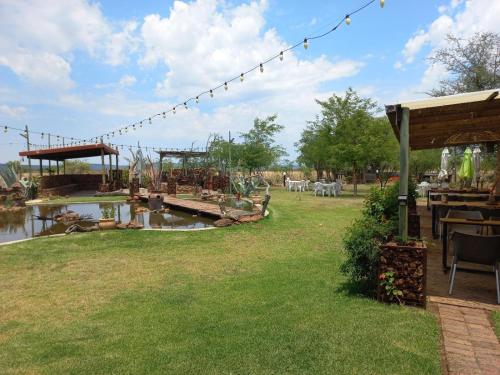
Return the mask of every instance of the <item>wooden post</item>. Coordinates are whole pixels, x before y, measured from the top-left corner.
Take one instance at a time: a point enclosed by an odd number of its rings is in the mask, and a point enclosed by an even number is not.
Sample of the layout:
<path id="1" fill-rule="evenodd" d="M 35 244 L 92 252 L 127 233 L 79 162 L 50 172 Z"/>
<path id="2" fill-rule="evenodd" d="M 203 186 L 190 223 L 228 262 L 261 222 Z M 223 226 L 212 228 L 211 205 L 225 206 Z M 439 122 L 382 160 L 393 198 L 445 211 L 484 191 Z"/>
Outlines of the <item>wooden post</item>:
<path id="1" fill-rule="evenodd" d="M 25 133 L 24 137 L 26 138 L 27 146 L 27 150 L 29 153 L 30 149 L 29 130 L 27 125 L 25 125 Z M 32 179 L 31 160 L 31 159 L 28 155 L 28 161 L 29 170 L 28 172 L 30 181 Z"/>
<path id="2" fill-rule="evenodd" d="M 48 134 L 48 147 L 50 150 L 51 146 L 51 136 L 49 132 Z M 49 175 L 53 174 L 51 172 L 51 162 L 50 158 L 48 162 L 49 164 Z"/>
<path id="3" fill-rule="evenodd" d="M 162 173 L 163 161 L 163 156 L 160 150 L 159 159 L 159 169 L 158 167 L 159 171 L 160 183 L 161 184 Z"/>
<path id="4" fill-rule="evenodd" d="M 40 176 L 43 176 L 43 170 L 42 163 L 42 159 L 39 159 L 39 170 Z"/>
<path id="5" fill-rule="evenodd" d="M 112 168 L 113 170 L 112 163 L 112 156 L 113 155 L 109 154 L 109 179 L 111 183 L 112 179 Z"/>
<path id="6" fill-rule="evenodd" d="M 408 236 L 408 189 L 409 167 L 409 108 L 401 108 L 400 114 L 402 114 L 399 132 L 400 136 L 400 167 L 399 208 L 399 235 L 403 241 L 406 241 Z"/>
<path id="7" fill-rule="evenodd" d="M 497 149 L 496 168 L 496 185 L 495 192 L 500 195 L 500 142 L 498 143 L 497 144 Z"/>
<path id="8" fill-rule="evenodd" d="M 65 175 L 66 174 L 65 167 L 65 160 L 63 160 L 63 174 Z"/>
<path id="9" fill-rule="evenodd" d="M 56 164 L 57 175 L 59 175 L 59 159 L 58 161 L 57 159 Z"/>
<path id="10" fill-rule="evenodd" d="M 102 184 L 105 184 L 106 182 L 106 173 L 104 157 L 104 148 L 101 148 L 101 162 L 102 170 L 101 168 L 102 180 Z M 101 142 L 102 144 L 102 140 L 101 138 Z"/>

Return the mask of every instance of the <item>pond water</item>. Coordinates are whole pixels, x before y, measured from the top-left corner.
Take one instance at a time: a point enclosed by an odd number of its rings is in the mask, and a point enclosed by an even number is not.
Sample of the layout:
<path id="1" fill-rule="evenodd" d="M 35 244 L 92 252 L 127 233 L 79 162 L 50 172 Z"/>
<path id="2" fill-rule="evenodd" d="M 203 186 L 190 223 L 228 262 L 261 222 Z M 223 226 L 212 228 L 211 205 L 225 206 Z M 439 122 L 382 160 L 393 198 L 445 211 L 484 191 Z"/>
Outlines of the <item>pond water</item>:
<path id="1" fill-rule="evenodd" d="M 225 203 L 226 207 L 229 207 L 238 209 L 251 212 L 253 208 L 253 203 L 244 199 L 236 200 L 238 199 L 230 197 L 225 199 Z M 200 198 L 188 198 L 191 200 L 203 202 L 218 205 L 218 201 L 216 200 L 204 200 Z"/>
<path id="2" fill-rule="evenodd" d="M 213 219 L 197 216 L 181 211 L 173 210 L 163 213 L 148 212 L 140 213 L 135 212 L 136 208 L 140 206 L 147 207 L 143 204 L 119 202 L 116 203 L 96 203 L 53 205 L 43 205 L 29 206 L 22 210 L 15 212 L 0 212 L 0 243 L 33 237 L 50 235 L 62 233 L 73 223 L 67 224 L 53 220 L 54 216 L 70 211 L 75 212 L 86 219 L 75 222 L 82 226 L 93 226 L 101 216 L 101 210 L 106 207 L 115 207 L 115 218 L 118 222 L 125 223 L 136 221 L 148 228 L 193 229 L 213 227 Z"/>

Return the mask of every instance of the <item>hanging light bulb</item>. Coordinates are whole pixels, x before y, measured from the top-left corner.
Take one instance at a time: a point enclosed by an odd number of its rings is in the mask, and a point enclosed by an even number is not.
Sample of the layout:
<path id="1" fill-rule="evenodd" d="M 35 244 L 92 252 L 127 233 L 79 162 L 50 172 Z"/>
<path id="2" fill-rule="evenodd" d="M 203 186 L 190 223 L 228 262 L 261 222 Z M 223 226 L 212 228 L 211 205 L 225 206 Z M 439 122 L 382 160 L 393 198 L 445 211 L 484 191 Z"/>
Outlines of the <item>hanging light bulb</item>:
<path id="1" fill-rule="evenodd" d="M 125 133 L 128 133 L 128 129 L 129 128 L 125 127 Z"/>
<path id="2" fill-rule="evenodd" d="M 184 102 L 184 107 L 187 111 L 188 107 L 187 104 L 188 103 Z"/>
<path id="3" fill-rule="evenodd" d="M 383 8 L 385 4 L 385 0 L 380 0 L 380 7 Z"/>
<path id="4" fill-rule="evenodd" d="M 307 38 L 304 38 L 304 42 L 303 43 L 304 49 L 307 49 L 308 47 L 308 42 Z"/>
<path id="5" fill-rule="evenodd" d="M 213 99 L 214 93 L 213 95 L 213 91 L 214 90 L 210 89 L 210 95 Z"/>
<path id="6" fill-rule="evenodd" d="M 8 129 L 7 126 L 4 126 L 4 133 L 7 133 Z M 43 134 L 43 133 L 42 132 L 42 134 Z"/>
<path id="7" fill-rule="evenodd" d="M 131 129 L 135 131 L 136 130 L 135 125 L 134 123 L 132 126 L 133 129 Z"/>
<path id="8" fill-rule="evenodd" d="M 199 98 L 197 95 L 195 99 L 197 104 L 199 103 Z"/>
<path id="9" fill-rule="evenodd" d="M 174 115 L 176 112 L 176 107 L 174 106 L 172 110 Z"/>
<path id="10" fill-rule="evenodd" d="M 151 126 L 152 122 L 152 119 L 150 117 L 149 119 L 149 123 Z"/>
<path id="11" fill-rule="evenodd" d="M 227 92 L 228 89 L 228 86 L 226 81 L 224 84 L 224 88 Z"/>
<path id="12" fill-rule="evenodd" d="M 112 135 L 113 138 L 115 134 L 115 133 L 113 130 Z"/>
<path id="13" fill-rule="evenodd" d="M 164 112 L 163 111 L 162 115 L 165 120 L 166 117 L 166 113 Z"/>
<path id="14" fill-rule="evenodd" d="M 284 57 L 283 51 L 281 51 L 279 55 L 280 62 L 281 61 L 283 61 L 283 57 Z"/>
<path id="15" fill-rule="evenodd" d="M 122 134 L 122 130 L 120 128 L 119 133 L 121 136 Z"/>
<path id="16" fill-rule="evenodd" d="M 260 63 L 260 72 L 263 73 L 264 72 L 264 68 L 262 63 Z"/>
<path id="17" fill-rule="evenodd" d="M 109 138 L 109 134 L 110 133 L 106 134 L 107 139 L 109 140 L 110 136 Z"/>
<path id="18" fill-rule="evenodd" d="M 139 127 L 142 128 L 143 124 L 142 120 L 141 122 L 140 120 Z"/>
<path id="19" fill-rule="evenodd" d="M 242 83 L 244 79 L 244 75 L 242 72 L 240 75 L 240 80 Z"/>
<path id="20" fill-rule="evenodd" d="M 351 24 L 351 20 L 349 15 L 346 15 L 345 18 L 346 25 L 350 25 Z"/>
<path id="21" fill-rule="evenodd" d="M 41 139 L 44 139 L 44 134 L 42 131 L 41 135 Z"/>

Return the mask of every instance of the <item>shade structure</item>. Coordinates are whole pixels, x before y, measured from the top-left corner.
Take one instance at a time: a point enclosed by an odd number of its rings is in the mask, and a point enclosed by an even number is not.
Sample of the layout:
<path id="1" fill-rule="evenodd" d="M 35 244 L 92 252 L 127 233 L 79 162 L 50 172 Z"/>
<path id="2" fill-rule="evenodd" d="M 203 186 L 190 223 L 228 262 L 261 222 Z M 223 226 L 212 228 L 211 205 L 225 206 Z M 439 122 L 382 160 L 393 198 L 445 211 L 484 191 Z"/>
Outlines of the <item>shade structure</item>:
<path id="1" fill-rule="evenodd" d="M 472 156 L 474 175 L 474 181 L 479 182 L 480 176 L 481 156 L 481 152 L 480 148 L 476 146 L 473 151 Z"/>
<path id="2" fill-rule="evenodd" d="M 80 158 L 95 157 L 103 155 L 117 155 L 119 154 L 118 150 L 114 149 L 103 143 L 96 144 L 92 144 L 73 146 L 57 147 L 44 149 L 25 151 L 18 152 L 20 157 L 27 157 L 31 159 L 49 160 L 58 161 L 63 161 L 63 160 Z"/>
<path id="3" fill-rule="evenodd" d="M 438 180 L 442 181 L 446 180 L 448 178 L 448 174 L 449 154 L 450 154 L 448 148 L 445 147 L 442 152 L 441 157 L 441 161 L 440 170 L 438 176 Z"/>
<path id="4" fill-rule="evenodd" d="M 472 150 L 468 147 L 467 147 L 464 153 L 464 155 L 460 169 L 459 168 L 458 174 L 459 178 L 465 181 L 469 181 L 472 180 L 474 174 L 472 162 Z"/>

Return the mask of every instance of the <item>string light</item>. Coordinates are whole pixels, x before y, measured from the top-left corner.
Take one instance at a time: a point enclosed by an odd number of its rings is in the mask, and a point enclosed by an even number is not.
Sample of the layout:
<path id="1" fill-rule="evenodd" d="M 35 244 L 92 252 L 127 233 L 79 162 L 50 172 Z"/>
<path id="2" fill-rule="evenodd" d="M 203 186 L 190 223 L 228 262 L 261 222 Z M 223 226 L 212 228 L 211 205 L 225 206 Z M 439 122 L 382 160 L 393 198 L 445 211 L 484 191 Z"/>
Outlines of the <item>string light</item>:
<path id="1" fill-rule="evenodd" d="M 166 117 L 166 113 L 164 112 L 162 114 L 164 120 Z"/>
<path id="2" fill-rule="evenodd" d="M 226 81 L 224 84 L 224 88 L 227 92 L 228 89 L 228 86 Z"/>
<path id="3" fill-rule="evenodd" d="M 308 39 L 306 38 L 304 38 L 304 42 L 303 43 L 304 49 L 306 49 L 307 51 L 308 45 Z"/>
<path id="4" fill-rule="evenodd" d="M 351 24 L 351 20 L 349 15 L 346 15 L 345 17 L 345 21 L 346 25 L 350 26 L 349 25 Z"/>
<path id="5" fill-rule="evenodd" d="M 150 116 L 149 121 L 150 126 L 152 124 L 152 120 Z"/>
<path id="6" fill-rule="evenodd" d="M 383 8 L 384 8 L 385 2 L 385 0 L 380 0 L 380 7 Z"/>
<path id="7" fill-rule="evenodd" d="M 176 115 L 176 107 L 174 106 L 172 110 L 174 115 L 175 113 Z"/>
<path id="8" fill-rule="evenodd" d="M 262 63 L 260 63 L 260 72 L 263 73 L 264 72 L 264 68 Z"/>
<path id="9" fill-rule="evenodd" d="M 199 103 L 199 98 L 197 95 L 195 99 L 197 104 Z"/>
<path id="10" fill-rule="evenodd" d="M 7 133 L 8 132 L 8 128 L 6 125 L 4 128 L 4 133 Z"/>
<path id="11" fill-rule="evenodd" d="M 279 55 L 280 62 L 281 61 L 283 61 L 284 54 L 282 50 Z"/>
<path id="12" fill-rule="evenodd" d="M 240 81 L 243 82 L 244 80 L 244 75 L 242 72 L 240 75 Z"/>
<path id="13" fill-rule="evenodd" d="M 187 104 L 188 103 L 184 102 L 184 107 L 187 111 L 188 107 Z"/>
<path id="14" fill-rule="evenodd" d="M 214 90 L 210 89 L 210 95 L 213 99 L 214 96 L 213 91 Z"/>

